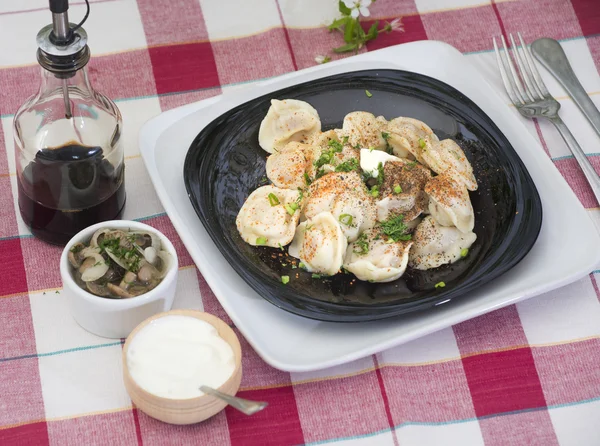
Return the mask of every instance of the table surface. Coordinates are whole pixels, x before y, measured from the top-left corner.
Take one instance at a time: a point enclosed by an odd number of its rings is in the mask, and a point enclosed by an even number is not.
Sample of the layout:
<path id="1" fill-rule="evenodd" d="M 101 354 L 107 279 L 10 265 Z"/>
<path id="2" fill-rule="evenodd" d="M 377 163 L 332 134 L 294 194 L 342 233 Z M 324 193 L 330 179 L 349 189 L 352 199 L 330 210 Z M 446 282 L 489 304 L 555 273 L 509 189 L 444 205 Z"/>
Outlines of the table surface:
<path id="1" fill-rule="evenodd" d="M 81 329 L 72 319 L 62 296 L 58 264 L 60 249 L 33 238 L 18 214 L 12 122 L 15 111 L 38 88 L 39 69 L 35 61 L 35 33 L 50 21 L 46 0 L 0 3 L 0 342 L 0 444 L 216 444 L 250 445 L 319 443 L 413 445 L 600 445 L 600 294 L 597 283 L 599 270 L 569 286 L 451 327 L 410 343 L 346 365 L 311 373 L 285 373 L 267 366 L 242 338 L 244 375 L 239 396 L 269 401 L 269 409 L 249 419 L 230 408 L 199 425 L 179 427 L 155 421 L 133 407 L 121 381 L 121 342 L 99 338 Z M 137 131 L 147 119 L 174 107 L 247 86 L 252 82 L 315 65 L 315 58 L 342 44 L 340 35 L 327 32 L 323 25 L 336 16 L 336 0 L 92 0 L 92 13 L 85 26 L 93 56 L 88 69 L 95 88 L 117 101 L 124 120 L 128 203 L 123 218 L 141 220 L 164 232 L 177 246 L 181 267 L 175 307 L 201 309 L 229 320 L 183 246 L 155 194 L 137 148 Z M 372 18 L 390 21 L 401 16 L 404 30 L 383 34 L 363 51 L 424 39 L 442 40 L 460 49 L 491 83 L 500 83 L 491 43 L 491 36 L 520 31 L 528 43 L 540 37 L 559 38 L 581 82 L 595 103 L 600 105 L 600 7 L 597 0 L 379 0 L 371 6 Z M 590 217 L 600 225 L 600 208 L 582 174 L 557 132 L 547 122 L 523 121 L 584 204 Z M 600 168 L 599 138 L 561 87 L 544 74 L 549 88 L 562 105 L 562 116 L 596 167 Z M 71 4 L 71 21 L 78 21 L 85 11 L 82 0 Z"/>

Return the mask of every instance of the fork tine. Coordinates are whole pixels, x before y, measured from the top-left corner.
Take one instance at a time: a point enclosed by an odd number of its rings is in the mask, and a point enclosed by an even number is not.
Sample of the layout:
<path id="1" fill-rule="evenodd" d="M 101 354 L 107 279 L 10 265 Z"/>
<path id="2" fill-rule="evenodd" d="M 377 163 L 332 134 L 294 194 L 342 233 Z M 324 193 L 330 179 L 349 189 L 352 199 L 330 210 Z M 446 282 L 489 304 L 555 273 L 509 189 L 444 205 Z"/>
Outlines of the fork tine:
<path id="1" fill-rule="evenodd" d="M 509 36 L 513 52 L 514 57 L 518 66 L 521 77 L 525 84 L 525 91 L 527 95 L 531 101 L 535 101 L 537 99 L 536 95 L 537 91 L 533 84 L 534 82 L 532 75 L 524 61 L 522 53 L 522 48 L 518 48 L 513 37 L 512 32 Z M 541 95 L 539 98 L 540 99 L 544 98 Z"/>
<path id="2" fill-rule="evenodd" d="M 549 96 L 549 92 L 546 87 L 536 67 L 534 62 L 529 48 L 525 44 L 519 31 L 517 34 L 525 54 L 525 58 L 535 80 L 534 84 L 538 92 L 542 97 Z"/>
<path id="3" fill-rule="evenodd" d="M 508 64 L 509 69 L 512 75 L 513 82 L 516 86 L 519 94 L 518 95 L 522 103 L 525 103 L 527 97 L 524 91 L 520 80 L 513 63 L 503 35 L 502 34 L 501 38 L 504 50 Z"/>
<path id="4" fill-rule="evenodd" d="M 518 93 L 515 88 L 508 75 L 504 62 L 497 45 L 495 37 L 493 39 L 494 50 L 495 50 L 498 67 L 500 71 L 501 77 L 508 95 L 511 101 L 516 105 L 524 102 L 518 96 L 517 97 Z"/>

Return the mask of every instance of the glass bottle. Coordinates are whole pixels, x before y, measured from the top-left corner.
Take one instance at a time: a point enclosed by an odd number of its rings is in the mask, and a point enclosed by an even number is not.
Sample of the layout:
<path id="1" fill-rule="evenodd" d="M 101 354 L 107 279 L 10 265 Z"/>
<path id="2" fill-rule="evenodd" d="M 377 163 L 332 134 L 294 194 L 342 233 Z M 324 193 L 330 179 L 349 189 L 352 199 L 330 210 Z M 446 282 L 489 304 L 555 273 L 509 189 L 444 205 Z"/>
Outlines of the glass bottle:
<path id="1" fill-rule="evenodd" d="M 56 29 L 56 23 L 43 28 L 38 35 L 38 62 L 42 65 L 40 90 L 24 103 L 14 117 L 15 150 L 18 185 L 18 199 L 21 216 L 34 235 L 49 243 L 64 244 L 79 231 L 97 222 L 120 218 L 125 205 L 124 154 L 121 142 L 122 120 L 119 110 L 111 100 L 94 90 L 89 80 L 85 66 L 90 58 L 86 32 L 80 27 L 66 40 L 58 44 L 53 33 Z"/>

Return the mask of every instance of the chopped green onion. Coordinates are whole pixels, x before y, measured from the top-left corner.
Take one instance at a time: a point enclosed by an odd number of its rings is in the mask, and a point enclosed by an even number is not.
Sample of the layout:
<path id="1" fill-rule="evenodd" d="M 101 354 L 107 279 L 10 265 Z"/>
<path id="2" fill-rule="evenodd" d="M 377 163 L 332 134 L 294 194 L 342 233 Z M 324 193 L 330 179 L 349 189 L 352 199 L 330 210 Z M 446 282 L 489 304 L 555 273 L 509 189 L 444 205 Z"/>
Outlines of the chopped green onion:
<path id="1" fill-rule="evenodd" d="M 374 147 L 369 147 L 369 152 L 372 152 L 376 149 Z"/>
<path id="2" fill-rule="evenodd" d="M 371 93 L 367 90 L 365 90 L 365 93 L 368 98 L 371 98 L 372 97 L 372 93 Z"/>
<path id="3" fill-rule="evenodd" d="M 266 237 L 258 237 L 256 240 L 256 245 L 265 245 L 267 241 Z"/>
<path id="4" fill-rule="evenodd" d="M 281 276 L 281 281 L 284 285 L 288 283 L 290 279 L 289 276 Z"/>
<path id="5" fill-rule="evenodd" d="M 298 208 L 298 204 L 296 203 L 289 203 L 291 204 L 287 204 L 284 206 L 289 215 L 291 215 L 293 216 L 295 212 Z"/>
<path id="6" fill-rule="evenodd" d="M 292 269 L 297 269 L 297 266 L 293 264 L 291 266 Z"/>
<path id="7" fill-rule="evenodd" d="M 342 142 L 344 145 L 348 143 L 349 137 L 350 136 L 344 136 Z"/>
<path id="8" fill-rule="evenodd" d="M 445 287 L 445 283 L 442 281 L 443 282 L 439 282 L 436 284 L 435 285 L 436 290 L 437 288 L 441 288 Z"/>
<path id="9" fill-rule="evenodd" d="M 393 191 L 394 189 L 394 193 L 398 194 L 402 193 L 402 189 L 400 185 L 396 184 L 398 185 L 395 185 Z"/>
<path id="10" fill-rule="evenodd" d="M 299 267 L 303 269 L 305 268 L 305 264 L 301 262 L 299 263 Z"/>
<path id="11" fill-rule="evenodd" d="M 322 277 L 320 276 L 322 275 L 318 274 L 313 273 L 312 276 L 312 278 L 316 279 L 320 279 Z"/>
<path id="12" fill-rule="evenodd" d="M 339 217 L 339 221 L 344 224 L 348 226 L 352 225 L 353 220 L 353 216 L 349 214 L 341 214 Z"/>
<path id="13" fill-rule="evenodd" d="M 467 256 L 469 251 L 469 249 L 467 248 L 463 248 L 460 253 L 463 258 Z"/>
<path id="14" fill-rule="evenodd" d="M 284 251 L 284 248 L 281 243 L 278 243 L 278 245 L 280 249 L 280 250 Z"/>
<path id="15" fill-rule="evenodd" d="M 369 243 L 367 239 L 367 235 L 366 233 L 362 233 L 358 239 L 354 242 L 354 244 L 357 249 L 354 249 L 353 252 L 360 255 L 367 254 L 369 251 Z"/>
<path id="16" fill-rule="evenodd" d="M 420 138 L 419 139 L 418 141 L 421 148 L 425 148 L 426 144 L 424 140 Z"/>
<path id="17" fill-rule="evenodd" d="M 389 133 L 385 132 L 382 132 L 382 137 L 387 141 L 389 138 Z"/>
<path id="18" fill-rule="evenodd" d="M 331 147 L 335 154 L 336 153 L 341 152 L 343 149 L 343 144 L 336 140 L 334 140 L 333 139 L 328 142 L 328 146 Z"/>
<path id="19" fill-rule="evenodd" d="M 371 193 L 372 197 L 377 198 L 379 195 L 379 191 L 377 190 L 372 190 Z"/>
<path id="20" fill-rule="evenodd" d="M 273 193 L 269 193 L 268 196 L 269 202 L 271 206 L 275 206 L 280 204 L 278 197 L 274 194 Z"/>

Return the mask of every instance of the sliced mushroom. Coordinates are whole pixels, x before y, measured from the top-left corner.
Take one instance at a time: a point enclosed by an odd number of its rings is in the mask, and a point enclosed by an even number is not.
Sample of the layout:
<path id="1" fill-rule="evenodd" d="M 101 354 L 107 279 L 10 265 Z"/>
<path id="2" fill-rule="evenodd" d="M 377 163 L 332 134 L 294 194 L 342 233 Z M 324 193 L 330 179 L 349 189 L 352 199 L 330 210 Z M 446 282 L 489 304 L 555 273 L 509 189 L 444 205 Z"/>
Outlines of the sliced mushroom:
<path id="1" fill-rule="evenodd" d="M 105 234 L 111 231 L 109 230 L 111 229 L 103 228 L 105 229 L 100 229 L 95 232 L 92 237 L 90 241 L 90 246 L 93 247 L 98 247 L 100 243 L 102 240 L 100 237 Z"/>
<path id="2" fill-rule="evenodd" d="M 157 277 L 159 279 L 163 279 L 167 274 L 169 270 L 172 263 L 172 258 L 170 254 L 166 251 L 159 251 L 157 254 L 161 261 L 160 269 L 158 269 L 160 273 Z"/>
<path id="3" fill-rule="evenodd" d="M 160 273 L 154 266 L 149 263 L 145 263 L 140 269 L 137 274 L 138 279 L 142 282 L 150 282 L 153 277 L 157 277 Z"/>
<path id="4" fill-rule="evenodd" d="M 128 290 L 128 289 L 132 283 L 134 283 L 137 277 L 135 273 L 128 271 L 120 282 L 119 287 L 124 290 Z"/>
<path id="5" fill-rule="evenodd" d="M 144 249 L 143 254 L 146 261 L 153 265 L 155 265 L 158 258 L 156 249 L 151 246 Z"/>
<path id="6" fill-rule="evenodd" d="M 69 251 L 68 255 L 68 259 L 72 266 L 76 269 L 80 267 L 82 263 L 84 258 L 80 253 L 85 249 L 85 245 L 81 243 L 76 243 Z"/>
<path id="7" fill-rule="evenodd" d="M 86 286 L 90 292 L 98 296 L 105 297 L 109 295 L 109 291 L 106 285 L 102 285 L 96 282 L 86 282 Z"/>
<path id="8" fill-rule="evenodd" d="M 106 285 L 109 291 L 115 296 L 122 298 L 129 298 L 134 296 L 122 288 L 114 284 L 110 283 Z"/>
<path id="9" fill-rule="evenodd" d="M 104 258 L 99 254 L 94 254 L 86 258 L 79 270 L 82 274 L 81 278 L 84 282 L 88 282 L 98 280 L 108 272 L 109 267 Z"/>

